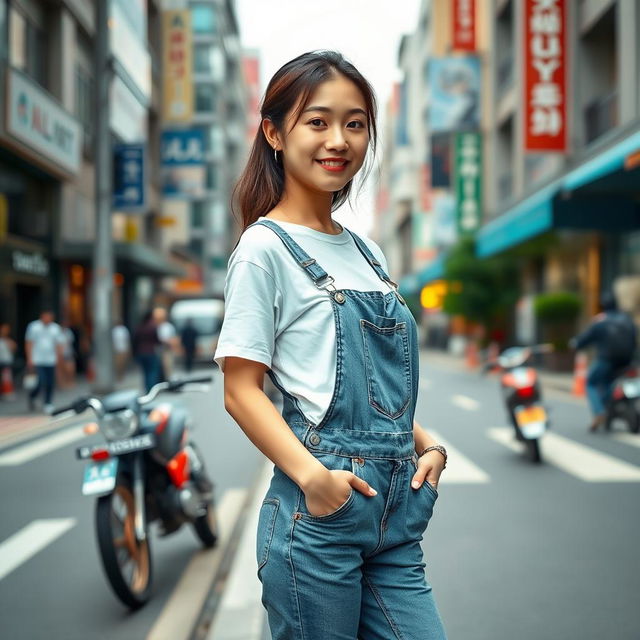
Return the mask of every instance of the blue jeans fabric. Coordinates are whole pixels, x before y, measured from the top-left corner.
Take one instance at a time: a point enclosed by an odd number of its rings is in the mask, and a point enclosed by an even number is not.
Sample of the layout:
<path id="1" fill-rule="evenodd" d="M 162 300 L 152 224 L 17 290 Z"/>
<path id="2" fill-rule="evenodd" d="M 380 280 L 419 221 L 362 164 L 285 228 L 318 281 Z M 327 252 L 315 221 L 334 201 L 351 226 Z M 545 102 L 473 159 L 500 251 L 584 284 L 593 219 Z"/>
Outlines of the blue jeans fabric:
<path id="1" fill-rule="evenodd" d="M 30 396 L 33 400 L 37 397 L 41 390 L 43 390 L 45 404 L 51 404 L 52 402 L 55 383 L 55 366 L 47 366 L 37 365 L 36 368 L 38 382 L 36 387 L 30 392 Z"/>
<path id="2" fill-rule="evenodd" d="M 307 510 L 302 490 L 276 467 L 259 515 L 257 542 L 258 576 L 263 586 L 262 601 L 266 609 L 273 640 L 442 640 L 447 638 L 425 573 L 421 541 L 437 500 L 437 492 L 427 481 L 417 491 L 409 485 L 417 464 L 413 434 L 413 422 L 418 390 L 418 349 L 416 323 L 398 292 L 331 290 L 330 277 L 273 221 L 263 220 L 253 224 L 263 224 L 276 232 L 300 267 L 330 296 L 336 325 L 337 357 L 335 388 L 327 413 L 318 425 L 306 419 L 295 398 L 282 387 L 272 371 L 267 373 L 283 394 L 283 418 L 306 448 L 329 469 L 349 470 L 365 480 L 379 492 L 372 498 L 353 490 L 343 505 L 329 515 L 313 516 Z M 374 271 L 384 280 L 389 280 L 372 253 L 354 233 L 354 241 Z"/>
<path id="3" fill-rule="evenodd" d="M 150 354 L 138 354 L 137 359 L 142 369 L 145 388 L 146 392 L 147 392 L 156 384 L 161 381 L 161 363 L 160 358 L 157 354 L 154 353 Z"/>
<path id="4" fill-rule="evenodd" d="M 613 384 L 621 367 L 603 359 L 596 359 L 590 368 L 587 379 L 586 389 L 592 412 L 595 416 L 605 413 L 607 405 L 610 401 L 614 386 Z"/>

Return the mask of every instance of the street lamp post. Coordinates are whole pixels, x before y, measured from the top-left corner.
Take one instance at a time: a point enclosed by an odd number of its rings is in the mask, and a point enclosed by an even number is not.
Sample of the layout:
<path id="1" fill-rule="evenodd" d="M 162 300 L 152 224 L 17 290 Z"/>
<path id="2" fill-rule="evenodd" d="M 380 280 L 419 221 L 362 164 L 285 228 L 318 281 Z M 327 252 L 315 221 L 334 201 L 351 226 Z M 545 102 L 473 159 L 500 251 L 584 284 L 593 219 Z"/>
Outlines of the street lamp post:
<path id="1" fill-rule="evenodd" d="M 96 376 L 95 381 L 95 390 L 100 393 L 106 393 L 114 389 L 114 376 L 111 333 L 112 315 L 113 277 L 114 272 L 111 212 L 112 188 L 112 159 L 109 123 L 109 90 L 111 75 L 109 41 L 109 0 L 96 0 L 95 73 L 95 185 L 96 237 L 93 260 L 93 292 L 94 300 L 93 319 L 94 359 Z"/>

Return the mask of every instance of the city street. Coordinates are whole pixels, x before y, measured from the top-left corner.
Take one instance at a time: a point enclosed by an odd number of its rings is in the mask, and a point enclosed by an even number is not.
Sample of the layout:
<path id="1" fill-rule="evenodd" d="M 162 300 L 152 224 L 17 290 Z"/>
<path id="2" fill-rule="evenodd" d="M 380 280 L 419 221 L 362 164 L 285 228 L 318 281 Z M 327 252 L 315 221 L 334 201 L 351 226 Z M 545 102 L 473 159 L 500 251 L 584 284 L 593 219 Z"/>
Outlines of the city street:
<path id="1" fill-rule="evenodd" d="M 553 426 L 543 443 L 544 464 L 535 467 L 514 450 L 499 399 L 497 377 L 466 372 L 462 364 L 448 357 L 424 352 L 417 420 L 448 447 L 450 460 L 439 487 L 440 496 L 424 542 L 427 571 L 451 640 L 636 639 L 640 628 L 640 615 L 634 599 L 640 588 L 640 554 L 633 534 L 639 525 L 640 439 L 624 434 L 587 434 L 588 413 L 584 401 L 556 388 L 546 389 L 546 401 L 552 412 Z M 0 455 L 4 516 L 0 525 L 0 567 L 10 560 L 4 556 L 7 540 L 38 519 L 49 523 L 49 529 L 38 545 L 35 534 L 23 540 L 24 559 L 0 580 L 0 616 L 3 621 L 3 638 L 19 639 L 58 637 L 71 639 L 116 638 L 126 640 L 169 637 L 157 620 L 167 620 L 167 607 L 180 596 L 173 589 L 199 547 L 190 530 L 165 539 L 154 539 L 155 596 L 147 607 L 133 614 L 126 612 L 109 591 L 96 554 L 93 526 L 93 501 L 80 496 L 81 464 L 72 458 L 76 440 L 18 465 L 7 465 L 7 456 Z M 264 464 L 222 407 L 222 377 L 217 371 L 211 395 L 183 396 L 193 411 L 198 427 L 195 434 L 217 481 L 219 505 L 230 491 L 249 487 Z M 252 554 L 256 513 L 249 513 L 226 586 L 244 597 L 244 612 L 251 599 L 254 612 L 262 616 Z M 222 595 L 209 640 L 235 639 L 258 640 L 253 619 L 231 615 L 239 600 Z M 192 588 L 184 578 L 179 585 L 186 592 Z M 233 627 L 219 622 L 234 619 Z M 35 442 L 47 442 L 51 434 Z"/>

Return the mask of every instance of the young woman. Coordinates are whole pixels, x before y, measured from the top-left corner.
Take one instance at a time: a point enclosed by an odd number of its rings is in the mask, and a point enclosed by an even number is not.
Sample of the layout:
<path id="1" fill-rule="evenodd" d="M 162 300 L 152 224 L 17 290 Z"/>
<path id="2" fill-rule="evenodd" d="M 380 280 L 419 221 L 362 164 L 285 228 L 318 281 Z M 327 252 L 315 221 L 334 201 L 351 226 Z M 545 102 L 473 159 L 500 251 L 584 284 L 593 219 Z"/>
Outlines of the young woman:
<path id="1" fill-rule="evenodd" d="M 425 575 L 420 542 L 437 498 L 437 482 L 446 462 L 446 452 L 413 420 L 418 389 L 418 347 L 415 321 L 387 273 L 386 261 L 379 247 L 333 222 L 331 213 L 346 200 L 369 149 L 375 152 L 375 97 L 366 79 L 338 53 L 323 51 L 304 54 L 284 65 L 269 82 L 261 110 L 262 122 L 236 191 L 245 229 L 229 260 L 225 292 L 225 317 L 214 358 L 224 373 L 225 407 L 254 444 L 275 464 L 273 479 L 260 511 L 257 546 L 258 571 L 273 640 L 442 640 L 445 633 Z M 265 372 L 282 392 L 284 403 L 281 415 L 263 391 Z"/>

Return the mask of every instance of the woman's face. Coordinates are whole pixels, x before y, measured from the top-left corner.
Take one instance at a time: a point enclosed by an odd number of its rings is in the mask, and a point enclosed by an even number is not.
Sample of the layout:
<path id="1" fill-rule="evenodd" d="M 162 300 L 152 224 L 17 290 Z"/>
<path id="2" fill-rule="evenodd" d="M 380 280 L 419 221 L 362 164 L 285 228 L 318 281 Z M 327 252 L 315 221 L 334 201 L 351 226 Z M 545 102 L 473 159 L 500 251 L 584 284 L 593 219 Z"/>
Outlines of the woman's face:
<path id="1" fill-rule="evenodd" d="M 295 107 L 285 123 L 286 136 L 282 148 L 285 173 L 287 180 L 293 179 L 308 189 L 325 193 L 339 191 L 354 177 L 364 162 L 369 141 L 365 100 L 354 82 L 337 73 L 335 78 L 322 83 L 311 96 L 297 122 L 293 124 Z"/>

